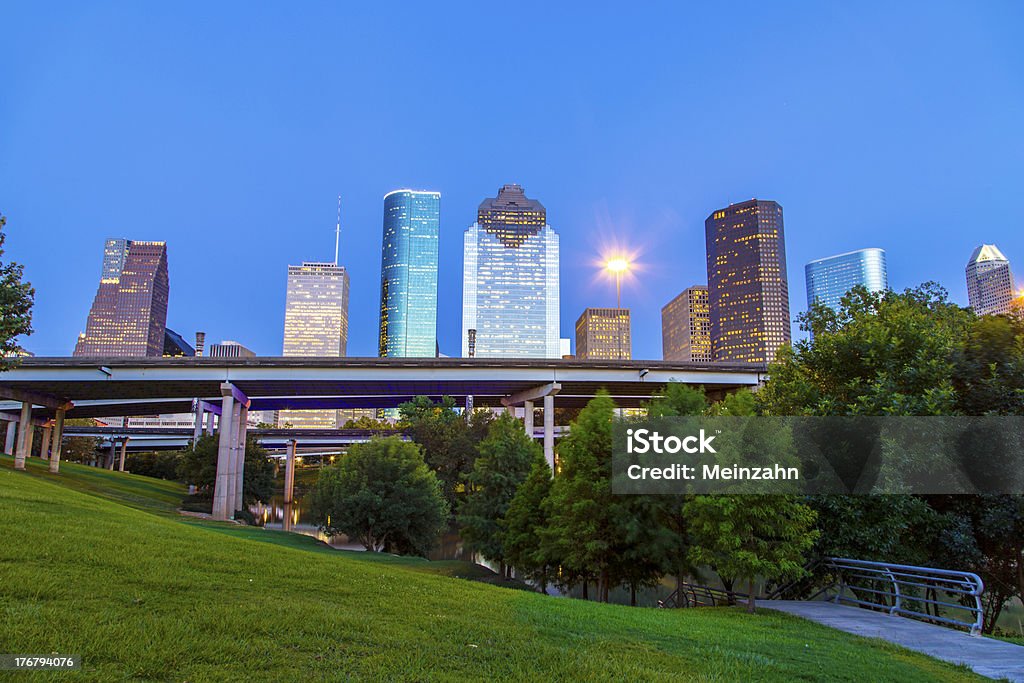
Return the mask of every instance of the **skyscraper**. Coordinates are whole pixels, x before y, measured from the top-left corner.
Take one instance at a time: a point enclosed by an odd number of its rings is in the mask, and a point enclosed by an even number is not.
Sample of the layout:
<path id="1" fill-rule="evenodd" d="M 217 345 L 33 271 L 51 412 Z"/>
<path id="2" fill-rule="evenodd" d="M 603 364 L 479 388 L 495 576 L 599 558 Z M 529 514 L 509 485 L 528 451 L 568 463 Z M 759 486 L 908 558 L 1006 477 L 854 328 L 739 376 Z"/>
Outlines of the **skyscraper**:
<path id="1" fill-rule="evenodd" d="M 1014 295 L 1014 281 L 1010 268 L 1010 263 L 998 248 L 992 244 L 983 244 L 975 249 L 966 267 L 966 276 L 969 304 L 977 315 L 1002 314 L 1009 313 Z"/>
<path id="2" fill-rule="evenodd" d="M 712 356 L 708 295 L 708 290 L 706 286 L 695 285 L 686 289 L 662 308 L 663 360 L 691 362 L 711 362 Z"/>
<path id="3" fill-rule="evenodd" d="M 521 186 L 509 183 L 500 189 L 497 197 L 485 199 L 478 208 L 477 222 L 467 229 L 464 236 L 463 314 L 462 356 L 469 357 L 472 337 L 474 357 L 560 358 L 559 309 L 559 238 L 547 223 L 546 210 L 540 202 L 526 197 Z"/>
<path id="4" fill-rule="evenodd" d="M 814 260 L 806 264 L 805 269 L 808 309 L 816 301 L 834 310 L 838 310 L 842 297 L 854 287 L 859 285 L 871 292 L 881 292 L 888 289 L 886 258 L 884 250 L 877 248 L 868 248 Z"/>
<path id="5" fill-rule="evenodd" d="M 348 328 L 349 279 L 346 268 L 332 263 L 306 262 L 299 266 L 288 266 L 288 273 L 283 352 L 283 356 L 322 357 L 344 357 L 346 353 Z M 336 410 L 283 411 L 279 415 L 280 422 L 298 428 L 337 428 L 338 422 Z"/>
<path id="6" fill-rule="evenodd" d="M 713 360 L 723 362 L 767 363 L 773 360 L 779 347 L 791 342 L 791 335 L 782 207 L 775 202 L 752 199 L 713 212 L 706 220 L 706 237 L 710 323 Z"/>
<path id="7" fill-rule="evenodd" d="M 379 356 L 384 357 L 434 357 L 438 351 L 436 329 L 440 193 L 410 190 L 396 190 L 385 195 L 384 202 L 379 331 Z"/>
<path id="8" fill-rule="evenodd" d="M 80 335 L 73 356 L 141 357 L 163 356 L 169 291 L 166 243 L 108 239 L 105 244 L 100 284 L 88 317 L 85 331 Z"/>
<path id="9" fill-rule="evenodd" d="M 576 359 L 631 360 L 630 310 L 623 308 L 587 308 L 576 322 Z"/>

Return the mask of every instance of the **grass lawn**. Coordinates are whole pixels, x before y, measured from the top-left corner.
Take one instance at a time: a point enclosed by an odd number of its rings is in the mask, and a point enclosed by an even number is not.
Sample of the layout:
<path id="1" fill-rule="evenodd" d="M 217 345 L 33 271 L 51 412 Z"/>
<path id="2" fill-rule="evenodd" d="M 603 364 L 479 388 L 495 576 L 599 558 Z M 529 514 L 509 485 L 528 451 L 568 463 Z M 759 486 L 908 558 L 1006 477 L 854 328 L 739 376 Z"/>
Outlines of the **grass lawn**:
<path id="1" fill-rule="evenodd" d="M 175 485 L 124 474 L 62 466 L 61 476 L 13 472 L 8 458 L 0 460 L 0 653 L 80 653 L 86 667 L 79 680 L 270 681 L 358 678 L 412 680 L 514 679 L 519 680 L 814 680 L 879 681 L 974 680 L 971 672 L 881 642 L 858 638 L 776 612 L 746 615 L 741 609 L 668 610 L 640 609 L 555 598 L 434 575 L 431 564 L 445 575 L 444 563 L 327 550 L 311 539 L 169 515 Z M 36 672 L 33 681 L 69 676 Z M 106 478 L 112 491 L 97 496 Z M 153 503 L 140 501 L 152 486 Z"/>

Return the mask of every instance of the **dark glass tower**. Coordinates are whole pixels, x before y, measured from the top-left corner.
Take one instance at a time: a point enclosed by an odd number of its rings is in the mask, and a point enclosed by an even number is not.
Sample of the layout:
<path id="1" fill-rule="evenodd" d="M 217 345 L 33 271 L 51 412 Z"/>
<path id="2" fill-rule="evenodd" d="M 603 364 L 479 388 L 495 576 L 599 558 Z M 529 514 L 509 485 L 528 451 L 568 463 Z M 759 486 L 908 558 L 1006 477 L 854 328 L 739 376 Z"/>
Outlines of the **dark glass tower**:
<path id="1" fill-rule="evenodd" d="M 409 190 L 396 190 L 385 195 L 384 203 L 379 332 L 379 356 L 384 357 L 435 357 L 437 350 L 436 331 L 440 193 Z"/>
<path id="2" fill-rule="evenodd" d="M 144 242 L 110 238 L 105 245 L 103 267 L 100 284 L 87 320 L 86 331 L 80 335 L 73 356 L 120 357 L 163 356 L 169 291 L 169 284 L 166 245 L 162 242 Z"/>
<path id="3" fill-rule="evenodd" d="M 769 363 L 773 360 L 779 348 L 791 341 L 790 319 L 782 208 L 777 202 L 752 199 L 715 211 L 706 219 L 706 237 L 710 328 L 713 360 L 719 362 Z"/>

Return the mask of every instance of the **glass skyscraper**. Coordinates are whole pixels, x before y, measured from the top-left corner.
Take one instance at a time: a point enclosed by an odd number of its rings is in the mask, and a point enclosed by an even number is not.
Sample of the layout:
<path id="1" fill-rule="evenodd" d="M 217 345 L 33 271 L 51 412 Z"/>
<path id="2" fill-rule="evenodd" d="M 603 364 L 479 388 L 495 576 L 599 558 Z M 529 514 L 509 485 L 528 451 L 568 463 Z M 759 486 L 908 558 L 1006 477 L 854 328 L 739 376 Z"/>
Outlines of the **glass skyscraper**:
<path id="1" fill-rule="evenodd" d="M 975 249 L 966 267 L 966 276 L 969 304 L 977 315 L 1004 314 L 1011 312 L 1011 304 L 1014 298 L 1014 281 L 1008 260 L 994 244 L 983 244 Z"/>
<path id="2" fill-rule="evenodd" d="M 497 197 L 484 200 L 478 208 L 477 222 L 467 229 L 464 236 L 463 314 L 462 357 L 561 358 L 559 326 L 559 237 L 547 222 L 545 208 L 537 201 L 526 197 L 521 186 L 509 183 L 500 189 Z"/>
<path id="3" fill-rule="evenodd" d="M 806 264 L 805 271 L 808 309 L 816 301 L 834 310 L 838 310 L 842 297 L 854 287 L 860 285 L 872 292 L 880 292 L 888 289 L 886 258 L 884 250 L 877 248 L 868 248 L 814 260 Z"/>
<path id="4" fill-rule="evenodd" d="M 764 364 L 773 361 L 779 348 L 791 342 L 791 328 L 782 208 L 777 202 L 752 199 L 713 212 L 706 220 L 706 237 L 709 310 L 713 361 L 719 362 L 744 362 Z"/>
<path id="5" fill-rule="evenodd" d="M 80 335 L 73 356 L 144 357 L 158 357 L 163 355 L 169 294 L 169 282 L 166 245 L 162 242 L 146 242 L 121 239 L 108 239 L 105 244 L 100 284 L 88 317 L 85 332 Z"/>
<path id="6" fill-rule="evenodd" d="M 402 189 L 388 193 L 384 198 L 379 334 L 379 356 L 384 357 L 434 357 L 437 352 L 437 290 L 440 193 Z"/>

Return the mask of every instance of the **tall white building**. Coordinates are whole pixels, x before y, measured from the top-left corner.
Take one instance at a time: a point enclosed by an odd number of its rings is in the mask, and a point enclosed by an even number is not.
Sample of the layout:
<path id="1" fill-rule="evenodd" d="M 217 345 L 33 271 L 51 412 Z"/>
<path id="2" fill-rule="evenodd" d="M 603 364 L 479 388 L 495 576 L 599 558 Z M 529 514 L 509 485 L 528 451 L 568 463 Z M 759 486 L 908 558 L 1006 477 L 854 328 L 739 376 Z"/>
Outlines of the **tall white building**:
<path id="1" fill-rule="evenodd" d="M 348 328 L 349 278 L 345 267 L 330 263 L 307 262 L 299 266 L 289 266 L 288 273 L 283 352 L 283 356 L 316 357 L 342 357 L 346 355 Z M 338 428 L 338 410 L 297 411 L 282 410 L 279 414 L 279 424 L 300 428 Z"/>
<path id="2" fill-rule="evenodd" d="M 560 358 L 559 295 L 559 239 L 553 228 L 547 224 L 545 208 L 537 201 L 526 197 L 521 185 L 503 185 L 496 198 L 485 199 L 478 208 L 477 222 L 467 229 L 464 236 L 463 314 L 462 357 Z"/>
<path id="3" fill-rule="evenodd" d="M 977 315 L 1002 314 L 1009 314 L 1014 296 L 1014 282 L 1008 260 L 995 245 L 985 244 L 975 249 L 966 268 L 966 276 L 969 304 Z"/>

